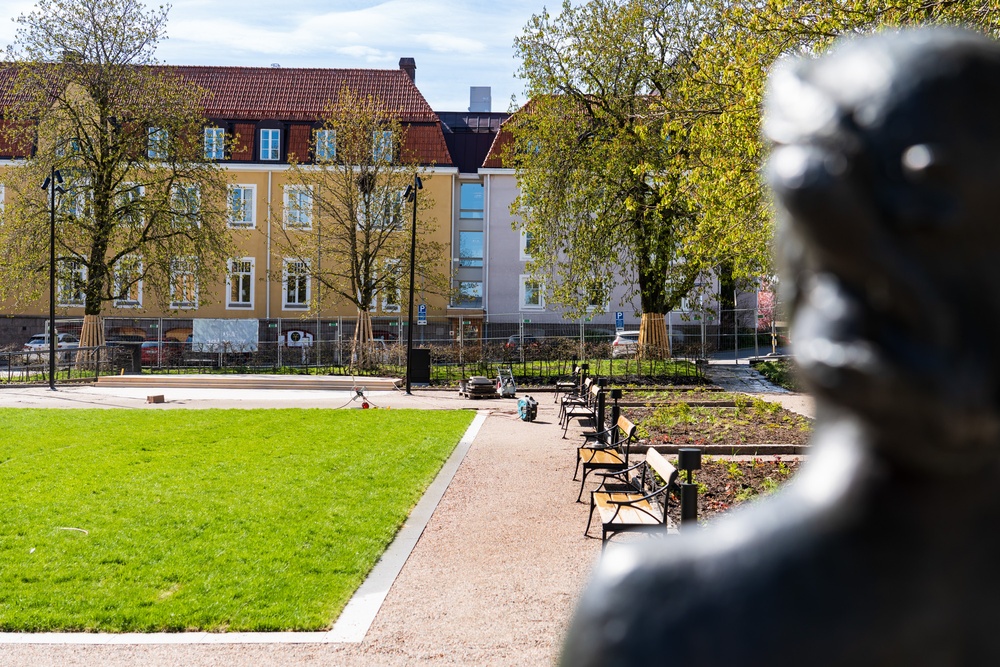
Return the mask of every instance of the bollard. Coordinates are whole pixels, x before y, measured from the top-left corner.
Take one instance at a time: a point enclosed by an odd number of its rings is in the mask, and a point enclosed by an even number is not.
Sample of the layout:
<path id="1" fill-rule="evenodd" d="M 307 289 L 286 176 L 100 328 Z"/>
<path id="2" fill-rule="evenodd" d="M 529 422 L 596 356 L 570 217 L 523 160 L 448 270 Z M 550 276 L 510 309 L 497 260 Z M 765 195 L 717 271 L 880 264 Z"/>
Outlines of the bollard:
<path id="1" fill-rule="evenodd" d="M 693 481 L 693 471 L 701 468 L 701 450 L 697 448 L 678 448 L 678 469 L 686 472 L 687 481 L 680 484 L 681 490 L 681 528 L 685 529 L 689 526 L 695 526 L 697 522 L 697 501 L 698 495 L 697 486 Z"/>
<path id="2" fill-rule="evenodd" d="M 610 389 L 610 397 L 614 402 L 611 408 L 610 417 L 610 425 L 613 426 L 618 423 L 618 420 L 620 416 L 620 407 L 618 403 L 622 396 L 622 390 L 618 388 Z"/>
<path id="3" fill-rule="evenodd" d="M 608 384 L 608 378 L 597 378 L 597 384 L 600 389 L 597 396 L 596 415 L 596 424 L 595 429 L 599 434 L 599 440 L 603 443 L 607 443 L 607 435 L 605 432 L 605 416 L 606 400 L 604 387 Z"/>

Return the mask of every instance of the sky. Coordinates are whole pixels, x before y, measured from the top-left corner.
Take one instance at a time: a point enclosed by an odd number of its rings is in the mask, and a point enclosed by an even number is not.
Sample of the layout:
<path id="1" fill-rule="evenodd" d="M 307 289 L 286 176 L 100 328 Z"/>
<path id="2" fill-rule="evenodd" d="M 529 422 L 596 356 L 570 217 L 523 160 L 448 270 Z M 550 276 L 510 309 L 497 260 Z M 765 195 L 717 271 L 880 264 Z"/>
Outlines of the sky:
<path id="1" fill-rule="evenodd" d="M 512 43 L 533 15 L 542 12 L 545 0 L 508 0 L 489 2 L 478 0 L 174 0 L 168 16 L 167 37 L 158 48 L 156 58 L 165 64 L 263 66 L 361 68 L 396 69 L 401 56 L 416 60 L 416 85 L 435 111 L 464 111 L 469 107 L 469 86 L 491 86 L 493 111 L 508 111 L 513 95 L 523 104 L 523 84 L 515 78 L 518 65 Z M 0 0 L 0 44 L 11 44 L 16 28 L 12 19 L 33 9 L 34 2 Z M 548 0 L 551 9 L 558 9 L 561 0 Z"/>

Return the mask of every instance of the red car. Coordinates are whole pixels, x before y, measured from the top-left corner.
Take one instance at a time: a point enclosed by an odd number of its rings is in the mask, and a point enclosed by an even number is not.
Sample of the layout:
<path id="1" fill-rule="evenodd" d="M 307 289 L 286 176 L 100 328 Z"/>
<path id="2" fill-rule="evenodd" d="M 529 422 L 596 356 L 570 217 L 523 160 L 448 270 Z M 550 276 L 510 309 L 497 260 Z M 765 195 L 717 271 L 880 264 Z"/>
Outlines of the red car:
<path id="1" fill-rule="evenodd" d="M 142 343 L 140 352 L 142 365 L 151 366 L 164 366 L 177 364 L 181 359 L 183 348 L 183 344 L 172 340 L 166 340 L 162 341 L 146 341 Z"/>

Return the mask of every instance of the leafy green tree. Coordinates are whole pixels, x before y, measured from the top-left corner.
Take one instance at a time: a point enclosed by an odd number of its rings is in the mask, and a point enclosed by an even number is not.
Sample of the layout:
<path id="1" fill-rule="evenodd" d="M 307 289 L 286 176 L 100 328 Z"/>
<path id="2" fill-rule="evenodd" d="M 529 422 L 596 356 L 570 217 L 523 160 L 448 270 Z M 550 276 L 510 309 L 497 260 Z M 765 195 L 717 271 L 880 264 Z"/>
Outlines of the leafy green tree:
<path id="1" fill-rule="evenodd" d="M 879 29 L 931 23 L 966 25 L 996 36 L 1000 22 L 995 0 L 811 0 L 694 0 L 591 0 L 577 6 L 565 1 L 557 17 L 544 12 L 533 17 L 516 43 L 530 102 L 512 125 L 515 139 L 507 158 L 517 170 L 521 194 L 514 206 L 537 249 L 532 269 L 543 279 L 552 298 L 578 311 L 588 303 L 588 292 L 623 279 L 643 306 L 643 343 L 658 345 L 663 314 L 673 308 L 701 275 L 714 270 L 729 285 L 771 275 L 772 214 L 758 174 L 765 153 L 760 138 L 761 109 L 768 70 L 783 56 L 817 54 L 841 36 Z"/>
<path id="2" fill-rule="evenodd" d="M 408 185 L 412 189 L 421 170 L 416 156 L 406 151 L 406 130 L 396 112 L 374 98 L 358 96 L 346 88 L 325 109 L 322 128 L 314 134 L 311 147 L 312 161 L 303 156 L 290 157 L 291 167 L 288 177 L 294 201 L 285 201 L 283 228 L 276 244 L 286 256 L 296 258 L 301 271 L 319 284 L 320 290 L 311 297 L 317 310 L 327 301 L 352 304 L 358 310 L 358 323 L 352 343 L 352 363 L 362 367 L 376 366 L 378 359 L 374 346 L 370 312 L 375 309 L 404 312 L 408 289 L 414 198 L 406 196 Z M 421 291 L 441 294 L 447 289 L 447 273 L 441 267 L 442 245 L 430 240 L 436 225 L 418 212 L 430 209 L 433 203 L 426 189 L 417 194 L 418 230 L 415 259 L 416 277 Z M 298 211 L 296 204 L 308 210 Z"/>
<path id="3" fill-rule="evenodd" d="M 640 350 L 662 354 L 667 348 L 664 314 L 676 307 L 716 262 L 714 254 L 698 248 L 700 216 L 694 196 L 683 187 L 682 175 L 691 165 L 687 127 L 674 122 L 672 97 L 676 80 L 690 75 L 692 65 L 686 49 L 698 27 L 685 3 L 617 2 L 610 0 L 592 0 L 578 7 L 565 2 L 558 17 L 544 12 L 533 17 L 516 44 L 531 101 L 511 125 L 514 141 L 506 157 L 517 171 L 520 194 L 514 206 L 533 242 L 531 270 L 545 282 L 549 297 L 578 313 L 595 303 L 606 303 L 611 286 L 623 282 L 630 288 L 626 300 L 638 297 L 642 310 Z"/>
<path id="4" fill-rule="evenodd" d="M 197 300 L 193 285 L 216 280 L 229 252 L 230 236 L 226 229 L 225 172 L 205 157 L 203 105 L 206 93 L 154 61 L 153 52 L 164 31 L 167 8 L 148 11 L 138 0 L 40 0 L 33 12 L 19 16 L 15 43 L 9 47 L 4 95 L 4 128 L 8 144 L 23 147 L 26 157 L 5 174 L 7 197 L 0 228 L 0 243 L 10 251 L 0 274 L 0 298 L 19 300 L 37 299 L 44 291 L 48 269 L 49 198 L 39 187 L 55 168 L 62 177 L 56 212 L 57 263 L 64 291 L 57 299 L 84 305 L 85 319 L 81 340 L 83 346 L 103 344 L 102 311 L 109 302 L 132 300 L 140 288 L 162 303 Z"/>

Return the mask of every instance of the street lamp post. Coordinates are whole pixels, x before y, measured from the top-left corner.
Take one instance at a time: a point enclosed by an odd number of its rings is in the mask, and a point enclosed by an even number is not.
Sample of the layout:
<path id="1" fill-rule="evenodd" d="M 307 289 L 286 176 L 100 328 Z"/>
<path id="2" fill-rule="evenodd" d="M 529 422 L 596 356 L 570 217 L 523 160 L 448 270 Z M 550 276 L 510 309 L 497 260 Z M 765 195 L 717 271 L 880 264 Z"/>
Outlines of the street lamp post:
<path id="1" fill-rule="evenodd" d="M 51 391 L 56 391 L 55 381 L 57 338 L 55 323 L 55 287 L 56 283 L 55 272 L 55 199 L 57 192 L 63 193 L 64 189 L 58 185 L 64 182 L 60 173 L 53 165 L 50 175 L 43 182 L 42 189 L 50 193 L 50 211 L 49 298 L 49 384 Z"/>
<path id="2" fill-rule="evenodd" d="M 407 201 L 412 203 L 412 214 L 410 262 L 409 299 L 406 361 L 406 374 L 405 391 L 406 395 L 411 395 L 412 360 L 413 326 L 415 267 L 415 257 L 417 210 L 417 191 L 422 189 L 422 181 L 415 173 L 413 185 L 408 185 L 404 193 L 404 197 Z"/>

